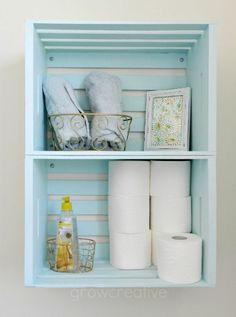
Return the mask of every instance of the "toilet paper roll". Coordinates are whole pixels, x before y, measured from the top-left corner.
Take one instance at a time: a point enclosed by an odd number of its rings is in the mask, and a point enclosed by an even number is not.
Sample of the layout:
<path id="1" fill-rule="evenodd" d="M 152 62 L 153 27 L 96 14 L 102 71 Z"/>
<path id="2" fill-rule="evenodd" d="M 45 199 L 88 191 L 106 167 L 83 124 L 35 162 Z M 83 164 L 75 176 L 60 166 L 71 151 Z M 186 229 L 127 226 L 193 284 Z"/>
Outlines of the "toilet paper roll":
<path id="1" fill-rule="evenodd" d="M 151 247 L 151 252 L 152 256 L 151 254 L 152 264 L 153 264 L 157 266 L 157 256 L 158 252 L 157 247 L 157 243 L 158 237 L 160 234 L 154 231 L 152 231 L 152 240 L 151 244 L 152 248 Z"/>
<path id="2" fill-rule="evenodd" d="M 152 196 L 181 196 L 179 197 L 189 196 L 190 192 L 190 161 L 151 161 L 151 180 L 150 191 Z"/>
<path id="3" fill-rule="evenodd" d="M 185 284 L 198 282 L 201 278 L 202 249 L 202 239 L 198 236 L 194 234 L 163 234 L 158 237 L 157 250 L 158 248 L 158 256 L 157 261 L 159 277 L 164 280 L 169 282 L 176 283 Z"/>
<path id="4" fill-rule="evenodd" d="M 180 232 L 186 233 L 191 232 L 191 196 L 182 198 L 176 197 L 169 197 L 151 196 L 151 226 L 152 230 L 159 232 L 168 233 L 177 232 L 182 233 Z"/>
<path id="5" fill-rule="evenodd" d="M 117 196 L 108 196 L 108 206 L 109 228 L 110 232 L 125 233 L 143 233 L 149 230 L 149 196 L 134 196 L 121 195 Z"/>
<path id="6" fill-rule="evenodd" d="M 151 265 L 151 232 L 147 231 L 146 233 L 133 234 L 111 233 L 110 236 L 110 263 L 115 267 L 121 269 L 143 269 Z"/>
<path id="7" fill-rule="evenodd" d="M 149 170 L 150 164 L 146 161 L 113 161 L 109 163 L 109 195 L 145 195 L 149 196 Z"/>

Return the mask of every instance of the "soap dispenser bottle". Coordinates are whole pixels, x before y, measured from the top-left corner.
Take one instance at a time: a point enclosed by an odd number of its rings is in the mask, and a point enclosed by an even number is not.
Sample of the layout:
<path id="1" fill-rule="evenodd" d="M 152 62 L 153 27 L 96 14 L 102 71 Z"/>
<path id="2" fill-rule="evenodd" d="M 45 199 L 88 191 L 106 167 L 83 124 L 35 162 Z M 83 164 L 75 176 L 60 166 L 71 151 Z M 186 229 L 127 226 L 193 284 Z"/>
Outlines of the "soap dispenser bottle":
<path id="1" fill-rule="evenodd" d="M 61 208 L 61 212 L 57 219 L 57 226 L 56 249 L 56 253 L 55 270 L 62 272 L 74 272 L 78 271 L 79 265 L 79 254 L 78 247 L 77 228 L 77 224 L 76 217 L 73 213 L 72 208 L 72 204 L 69 197 L 67 196 L 63 198 Z"/>

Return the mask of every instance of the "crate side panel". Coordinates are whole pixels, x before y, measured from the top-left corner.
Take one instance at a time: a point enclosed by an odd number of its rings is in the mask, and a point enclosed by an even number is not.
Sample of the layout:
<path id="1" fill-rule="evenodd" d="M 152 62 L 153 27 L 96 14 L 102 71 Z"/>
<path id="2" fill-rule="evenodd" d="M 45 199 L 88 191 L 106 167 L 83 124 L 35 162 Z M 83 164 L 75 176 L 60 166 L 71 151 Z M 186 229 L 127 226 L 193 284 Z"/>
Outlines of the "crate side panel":
<path id="1" fill-rule="evenodd" d="M 216 244 L 215 237 L 216 231 L 215 224 L 216 220 L 215 211 L 215 198 L 216 200 L 214 189 L 215 179 L 214 174 L 215 172 L 214 167 L 211 162 L 212 159 L 200 160 L 196 160 L 192 162 L 191 184 L 192 206 L 192 232 L 197 234 L 201 236 L 203 240 L 203 278 L 210 284 L 214 284 L 214 275 L 216 263 L 215 262 L 215 256 L 214 252 Z"/>
<path id="2" fill-rule="evenodd" d="M 33 189 L 34 185 L 33 174 L 33 160 L 28 157 L 25 160 L 25 219 L 25 247 L 24 280 L 26 286 L 33 285 L 34 281 L 34 273 L 35 261 L 34 254 L 35 256 L 34 249 L 35 249 L 34 242 L 35 235 L 34 232 L 34 219 L 33 208 L 34 204 L 33 199 L 34 194 Z"/>
<path id="3" fill-rule="evenodd" d="M 35 256 L 37 260 L 37 268 L 36 272 L 40 271 L 44 263 L 44 260 L 46 256 L 46 248 L 47 226 L 47 168 L 45 160 L 34 160 L 34 167 L 35 170 L 34 175 L 34 187 L 35 191 L 34 200 L 35 209 L 33 210 L 35 217 L 36 221 L 36 225 L 35 230 L 37 235 L 36 242 L 37 243 L 35 248 L 36 254 Z"/>
<path id="4" fill-rule="evenodd" d="M 209 150 L 209 138 L 208 129 L 210 117 L 209 110 L 209 62 L 209 35 L 208 31 L 206 31 L 191 50 L 188 55 L 187 80 L 188 85 L 192 88 L 192 97 L 191 120 L 191 146 L 192 150 Z"/>
<path id="5" fill-rule="evenodd" d="M 39 39 L 37 34 L 34 29 L 33 48 L 33 60 L 26 61 L 28 64 L 28 68 L 27 73 L 29 72 L 32 76 L 29 75 L 28 81 L 30 81 L 29 86 L 30 93 L 33 93 L 33 99 L 27 107 L 26 111 L 26 115 L 29 110 L 29 116 L 33 114 L 33 118 L 28 116 L 27 120 L 32 120 L 33 124 L 33 150 L 42 150 L 46 149 L 46 137 L 45 139 L 46 131 L 46 122 L 44 104 L 42 90 L 42 86 L 43 78 L 45 77 L 46 69 L 45 62 L 46 64 L 46 58 L 45 51 L 42 44 Z M 26 131 L 26 136 L 30 138 L 30 131 Z"/>

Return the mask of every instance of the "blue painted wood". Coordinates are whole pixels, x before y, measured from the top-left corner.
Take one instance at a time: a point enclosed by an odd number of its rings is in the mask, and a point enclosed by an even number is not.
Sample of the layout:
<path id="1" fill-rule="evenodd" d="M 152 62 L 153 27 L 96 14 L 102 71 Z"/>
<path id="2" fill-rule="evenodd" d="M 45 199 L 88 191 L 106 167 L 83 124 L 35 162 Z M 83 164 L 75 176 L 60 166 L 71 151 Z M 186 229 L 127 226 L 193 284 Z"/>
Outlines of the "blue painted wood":
<path id="1" fill-rule="evenodd" d="M 37 22 L 37 20 L 34 24 L 36 29 L 45 30 L 96 30 L 138 30 L 145 31 L 160 30 L 164 31 L 166 30 L 173 31 L 181 30 L 179 31 L 198 30 L 202 31 L 207 29 L 208 24 L 204 23 L 179 23 L 157 22 L 138 22 L 140 23 L 132 22 L 122 22 L 124 21 L 116 22 L 107 22 L 89 21 L 89 23 L 86 21 L 53 21 Z M 50 34 L 47 31 L 46 34 Z"/>
<path id="2" fill-rule="evenodd" d="M 48 276 L 61 279 L 62 280 L 75 278 L 74 279 L 81 277 L 81 280 L 86 279 L 92 279 L 97 278 L 101 279 L 108 278 L 108 277 L 112 279 L 118 280 L 121 279 L 125 280 L 128 278 L 134 279 L 136 278 L 153 280 L 153 279 L 157 280 L 157 275 L 156 270 L 154 266 L 151 266 L 150 268 L 142 270 L 120 270 L 113 267 L 106 261 L 99 261 L 95 263 L 93 271 L 92 271 L 87 274 L 76 274 L 70 273 L 66 274 L 62 274 L 48 270 L 46 267 L 42 271 L 41 277 L 46 277 Z M 114 280 L 112 281 L 115 282 Z"/>
<path id="3" fill-rule="evenodd" d="M 132 111 L 134 112 L 145 111 L 146 107 L 146 95 L 144 92 L 143 96 L 122 96 L 122 107 L 123 111 L 128 111 L 126 112 Z M 89 104 L 88 97 L 84 95 L 82 96 L 78 96 L 78 99 L 80 104 L 84 111 L 85 110 L 86 111 L 90 110 L 90 106 Z"/>
<path id="4" fill-rule="evenodd" d="M 145 126 L 145 120 L 144 113 L 142 117 L 137 117 L 133 116 L 133 119 L 131 125 L 130 131 L 133 132 L 144 132 Z"/>
<path id="5" fill-rule="evenodd" d="M 51 68 L 59 67 L 92 68 L 185 68 L 187 64 L 186 63 L 186 53 L 167 53 L 169 54 L 161 53 L 136 53 L 114 52 L 110 53 L 104 52 L 97 53 L 93 52 L 83 52 L 69 51 L 65 53 L 64 51 L 52 51 L 48 50 L 46 59 L 47 61 L 47 66 Z M 181 58 L 184 58 L 183 63 L 181 59 Z"/>
<path id="6" fill-rule="evenodd" d="M 95 162 L 87 160 L 73 161 L 66 160 L 68 161 L 49 160 L 47 163 L 49 173 L 83 173 L 87 174 L 104 173 L 108 174 L 108 162 L 105 160 L 97 161 Z"/>
<path id="7" fill-rule="evenodd" d="M 122 85 L 122 90 L 152 90 L 163 89 L 180 88 L 186 86 L 186 77 L 184 76 L 138 76 L 119 75 Z M 66 80 L 70 82 L 74 89 L 84 89 L 84 80 L 87 75 L 75 74 L 62 73 L 60 74 L 48 74 L 49 77 L 54 76 L 62 77 L 66 79 Z"/>
<path id="8" fill-rule="evenodd" d="M 212 286 L 215 282 L 216 243 L 215 238 L 216 234 L 215 199 L 216 195 L 215 182 L 215 63 L 213 27 L 203 24 L 149 24 L 81 23 L 28 23 L 26 68 L 27 77 L 26 100 L 27 107 L 26 116 L 26 188 L 25 253 L 25 283 L 32 286 L 55 287 L 172 287 L 173 285 L 160 280 L 157 272 L 154 268 L 138 271 L 126 271 L 113 269 L 107 262 L 99 265 L 99 259 L 108 259 L 109 252 L 108 243 L 98 245 L 94 272 L 85 275 L 77 274 L 58 274 L 45 268 L 45 250 L 47 219 L 47 212 L 55 213 L 60 203 L 56 195 L 73 194 L 77 196 L 95 195 L 95 200 L 74 201 L 75 208 L 87 215 L 100 215 L 107 214 L 107 181 L 47 180 L 47 174 L 102 174 L 107 173 L 108 160 L 121 159 L 193 159 L 191 188 L 193 217 L 193 231 L 201 235 L 204 241 L 203 262 L 203 280 L 191 286 Z M 167 85 L 190 85 L 193 89 L 192 129 L 192 152 L 163 151 L 146 153 L 142 151 L 134 151 L 143 149 L 143 134 L 137 132 L 143 130 L 144 122 L 142 118 L 134 119 L 132 130 L 139 133 L 131 133 L 128 146 L 132 151 L 116 153 L 112 152 L 70 152 L 46 152 L 44 144 L 44 113 L 42 103 L 41 85 L 45 70 L 45 66 L 50 67 L 62 67 L 97 68 L 101 70 L 105 68 L 124 68 L 128 69 L 161 68 L 175 68 L 186 69 L 188 76 L 132 76 L 120 75 L 127 91 L 123 97 L 124 110 L 132 112 L 145 111 L 145 94 L 133 94 L 140 90 L 171 88 Z M 178 47 L 194 44 L 190 53 L 181 53 L 109 52 L 83 52 L 59 50 L 45 51 L 39 38 L 94 39 L 171 39 L 198 40 L 193 42 L 178 43 Z M 108 233 L 107 221 L 84 221 L 79 221 L 80 231 L 88 235 Z M 64 33 L 65 30 L 88 29 L 93 30 L 115 30 L 132 31 L 125 34 L 88 34 Z M 80 97 L 84 108 L 89 103 L 84 96 Z M 37 34 L 35 27 L 44 29 L 46 33 Z M 62 29 L 61 33 L 53 34 L 47 30 Z M 53 225 L 49 223 L 49 229 L 55 230 L 55 220 Z M 75 87 L 83 89 L 81 83 L 76 83 Z M 99 200 L 96 195 L 102 195 L 104 200 Z M 153 29 L 160 33 L 150 34 Z M 187 33 L 191 28 L 197 32 Z M 178 32 L 159 32 L 160 30 Z M 53 161 L 54 169 L 49 166 Z M 199 121 L 202 127 L 199 131 Z"/>
<path id="9" fill-rule="evenodd" d="M 26 27 L 27 36 L 26 43 L 26 61 L 25 65 L 26 79 L 25 89 L 26 95 L 26 109 L 25 113 L 26 129 L 26 154 L 34 150 L 41 150 L 45 149 L 45 127 L 46 129 L 45 120 L 45 115 L 43 103 L 42 92 L 42 81 L 45 76 L 46 69 L 45 66 L 46 60 L 45 51 L 42 44 L 37 35 L 33 26 L 30 22 Z"/>
<path id="10" fill-rule="evenodd" d="M 217 190 L 216 186 L 217 182 L 216 175 L 216 157 L 212 156 L 208 161 L 208 206 L 207 205 L 208 211 L 208 218 L 205 223 L 207 224 L 205 229 L 208 234 L 208 243 L 206 252 L 208 261 L 203 264 L 207 267 L 205 269 L 206 275 L 205 273 L 205 278 L 208 284 L 208 285 L 215 286 L 216 282 L 216 271 L 217 249 L 217 211 L 216 194 Z M 214 123 L 212 128 L 214 128 L 215 123 Z M 215 141 L 213 140 L 212 147 Z"/>
<path id="11" fill-rule="evenodd" d="M 46 252 L 45 246 L 46 244 L 47 210 L 47 204 L 46 200 L 47 195 L 46 191 L 47 187 L 45 186 L 46 182 L 46 168 L 45 161 L 34 160 L 30 157 L 26 157 L 25 166 L 25 178 L 26 192 L 25 197 L 26 203 L 25 226 L 25 274 L 25 285 L 32 285 L 38 272 L 44 264 L 44 260 Z"/>
<path id="12" fill-rule="evenodd" d="M 95 261 L 99 261 L 103 260 L 104 261 L 108 261 L 109 259 L 109 243 L 96 243 L 95 256 Z"/>
<path id="13" fill-rule="evenodd" d="M 107 215 L 108 211 L 108 209 L 107 200 L 92 200 L 83 201 L 85 200 L 79 201 L 74 201 L 72 197 L 73 209 L 73 210 L 75 214 L 84 215 Z M 60 211 L 61 207 L 61 200 L 49 200 L 48 203 L 48 210 L 49 214 L 56 214 Z"/>
<path id="14" fill-rule="evenodd" d="M 39 160 L 55 160 L 53 161 L 68 160 L 69 162 L 74 161 L 89 160 L 93 161 L 102 160 L 161 160 L 165 160 L 188 159 L 195 160 L 204 159 L 208 159 L 215 156 L 215 152 L 203 151 L 189 151 L 167 150 L 162 150 L 158 151 L 71 151 L 73 152 L 65 151 L 35 151 L 31 158 Z"/>
<path id="15" fill-rule="evenodd" d="M 132 134 L 130 134 L 130 136 L 127 142 L 127 150 L 130 151 L 143 151 L 144 147 L 144 133 L 143 136 L 141 138 L 135 139 L 137 138 L 132 138 Z"/>
<path id="16" fill-rule="evenodd" d="M 108 187 L 107 181 L 71 181 L 73 180 L 67 181 L 63 181 L 59 180 L 55 181 L 54 180 L 50 180 L 49 182 L 48 180 L 48 194 L 53 195 L 107 195 Z"/>
<path id="17" fill-rule="evenodd" d="M 209 92 L 208 88 L 209 82 L 209 61 L 208 32 L 206 32 L 194 47 L 189 54 L 188 58 L 187 79 L 188 84 L 192 88 L 192 92 L 191 125 L 191 148 L 194 150 L 208 150 L 209 140 L 208 132 L 209 112 L 209 103 L 208 105 Z M 201 129 L 199 129 L 199 122 L 201 122 Z"/>
<path id="18" fill-rule="evenodd" d="M 215 199 L 211 199 L 211 197 L 215 196 L 215 157 L 207 160 L 196 161 L 192 162 L 191 188 L 192 202 L 192 231 L 197 234 L 201 236 L 203 240 L 203 276 L 205 280 L 209 282 L 209 284 L 215 284 L 215 268 L 216 252 L 215 248 L 216 242 L 216 224 L 215 217 L 216 207 L 214 203 Z"/>
<path id="19" fill-rule="evenodd" d="M 145 42 L 138 40 L 140 39 L 134 40 L 119 40 L 115 41 L 114 39 L 109 41 L 103 39 L 98 41 L 89 41 L 86 39 L 72 39 L 70 41 L 63 39 L 44 39 L 43 44 L 51 49 L 54 47 L 64 47 L 65 49 L 69 47 L 72 48 L 80 48 L 85 46 L 96 50 L 96 47 L 103 48 L 109 47 L 118 48 L 123 47 L 127 49 L 135 47 L 144 49 L 147 48 L 171 48 L 176 47 L 185 49 L 193 46 L 195 42 L 182 41 L 184 42 L 179 42 L 179 40 L 167 41 L 163 41 L 155 42 L 152 40 Z"/>
<path id="20" fill-rule="evenodd" d="M 35 263 L 35 256 L 34 258 L 35 250 L 35 238 L 34 215 L 35 215 L 32 211 L 34 208 L 34 202 L 35 198 L 32 190 L 34 185 L 33 172 L 33 161 L 30 157 L 26 157 L 25 162 L 25 184 L 26 188 L 25 195 L 25 228 L 28 228 L 25 231 L 24 243 L 25 245 L 25 254 L 24 261 L 25 259 L 24 275 L 24 279 L 25 285 L 33 285 L 34 283 L 35 271 L 34 273 Z"/>
<path id="21" fill-rule="evenodd" d="M 114 278 L 110 277 L 101 277 L 82 279 L 81 278 L 82 275 L 78 275 L 78 277 L 68 278 L 68 274 L 62 281 L 61 277 L 56 276 L 57 273 L 54 272 L 45 278 L 43 274 L 36 279 L 33 286 L 48 288 L 104 288 L 160 288 L 186 288 L 186 284 L 177 284 L 169 283 L 154 277 L 154 273 L 152 277 L 140 277 L 135 278 L 123 277 Z M 204 287 L 210 287 L 203 279 L 197 283 L 188 285 L 187 288 Z M 158 290 L 153 291 L 155 297 L 163 295 L 158 295 Z M 78 298 L 78 293 L 74 289 L 75 298 Z M 90 272 L 86 274 L 91 274 Z"/>
<path id="22" fill-rule="evenodd" d="M 100 235 L 105 236 L 109 234 L 108 226 L 108 222 L 106 221 L 78 221 L 77 223 L 78 233 L 79 235 L 86 236 L 96 236 Z M 54 218 L 53 220 L 49 219 L 47 224 L 48 230 L 48 235 L 56 235 L 56 230 L 57 226 L 56 221 Z"/>

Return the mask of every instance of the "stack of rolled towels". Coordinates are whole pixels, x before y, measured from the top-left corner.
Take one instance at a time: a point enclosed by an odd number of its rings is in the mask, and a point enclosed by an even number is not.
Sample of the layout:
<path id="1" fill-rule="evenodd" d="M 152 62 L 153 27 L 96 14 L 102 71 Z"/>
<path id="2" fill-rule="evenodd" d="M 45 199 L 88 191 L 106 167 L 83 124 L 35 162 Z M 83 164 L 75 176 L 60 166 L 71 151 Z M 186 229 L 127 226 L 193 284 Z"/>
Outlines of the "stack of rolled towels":
<path id="1" fill-rule="evenodd" d="M 151 179 L 150 183 L 151 205 L 152 252 L 152 261 L 158 268 L 158 275 L 164 280 L 175 283 L 193 283 L 198 281 L 201 277 L 201 265 L 202 241 L 200 237 L 191 233 L 191 207 L 190 184 L 190 161 L 151 161 Z"/>
<path id="2" fill-rule="evenodd" d="M 149 229 L 149 183 L 150 163 L 147 161 L 111 161 L 109 164 L 109 220 L 110 242 L 110 261 L 113 266 L 120 269 L 143 269 L 151 265 L 151 232 Z"/>

